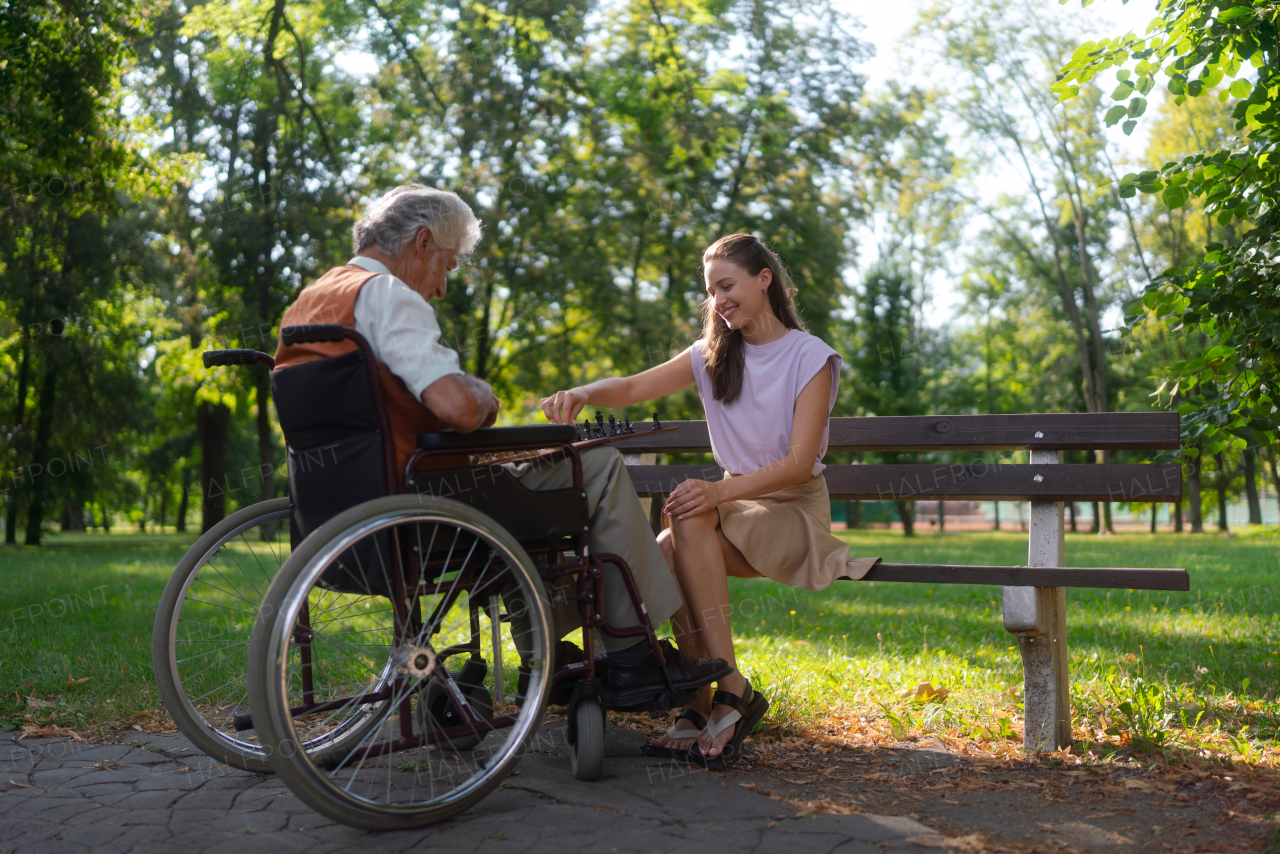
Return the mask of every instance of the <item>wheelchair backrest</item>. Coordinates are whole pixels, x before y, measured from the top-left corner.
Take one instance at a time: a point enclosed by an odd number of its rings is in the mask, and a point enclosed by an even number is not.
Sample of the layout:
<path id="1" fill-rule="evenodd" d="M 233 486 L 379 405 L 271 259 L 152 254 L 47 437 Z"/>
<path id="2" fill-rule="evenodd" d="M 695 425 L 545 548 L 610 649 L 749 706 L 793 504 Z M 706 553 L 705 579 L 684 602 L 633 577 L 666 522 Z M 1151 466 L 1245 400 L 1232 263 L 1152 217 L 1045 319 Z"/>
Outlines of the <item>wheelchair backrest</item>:
<path id="1" fill-rule="evenodd" d="M 288 477 L 299 533 L 305 536 L 337 514 L 367 500 L 389 494 L 386 435 L 365 352 L 359 349 L 345 354 L 278 369 L 271 374 L 273 396 L 288 449 Z"/>

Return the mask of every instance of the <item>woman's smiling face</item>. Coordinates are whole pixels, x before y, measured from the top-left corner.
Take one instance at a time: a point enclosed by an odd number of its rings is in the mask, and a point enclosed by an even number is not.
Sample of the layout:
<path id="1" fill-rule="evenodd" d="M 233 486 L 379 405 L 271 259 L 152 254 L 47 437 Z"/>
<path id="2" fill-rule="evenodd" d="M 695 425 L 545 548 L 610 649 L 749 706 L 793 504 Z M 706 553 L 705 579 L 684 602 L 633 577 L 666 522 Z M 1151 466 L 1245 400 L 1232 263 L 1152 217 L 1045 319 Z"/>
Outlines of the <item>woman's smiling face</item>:
<path id="1" fill-rule="evenodd" d="M 755 276 L 749 275 L 743 268 L 726 259 L 713 259 L 704 265 L 704 275 L 707 295 L 712 301 L 715 311 L 730 329 L 743 329 L 748 332 L 760 322 L 762 314 L 771 314 L 767 289 L 772 279 L 772 271 L 766 266 Z"/>

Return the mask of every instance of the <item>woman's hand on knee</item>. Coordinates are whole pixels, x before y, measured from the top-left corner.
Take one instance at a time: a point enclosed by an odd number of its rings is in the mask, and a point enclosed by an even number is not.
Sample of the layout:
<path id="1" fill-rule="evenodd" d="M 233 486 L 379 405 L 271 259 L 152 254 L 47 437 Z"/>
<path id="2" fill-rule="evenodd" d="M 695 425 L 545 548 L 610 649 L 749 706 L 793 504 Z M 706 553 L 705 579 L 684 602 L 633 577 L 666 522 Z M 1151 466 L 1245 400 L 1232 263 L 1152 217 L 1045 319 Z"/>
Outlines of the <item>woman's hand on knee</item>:
<path id="1" fill-rule="evenodd" d="M 690 479 L 680 484 L 671 492 L 663 509 L 668 516 L 681 520 L 714 510 L 720 502 L 720 484 L 706 481 Z"/>

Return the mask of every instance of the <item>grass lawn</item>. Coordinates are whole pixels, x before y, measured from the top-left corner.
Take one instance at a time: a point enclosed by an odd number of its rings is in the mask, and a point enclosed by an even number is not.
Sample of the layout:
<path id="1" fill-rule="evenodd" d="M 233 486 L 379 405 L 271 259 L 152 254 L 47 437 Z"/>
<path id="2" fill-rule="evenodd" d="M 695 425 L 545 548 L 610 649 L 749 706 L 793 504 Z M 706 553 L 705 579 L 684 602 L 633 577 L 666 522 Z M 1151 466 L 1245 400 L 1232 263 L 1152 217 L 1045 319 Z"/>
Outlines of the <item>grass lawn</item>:
<path id="1" fill-rule="evenodd" d="M 1191 593 L 1070 590 L 1067 598 L 1075 736 L 1113 753 L 1164 748 L 1271 762 L 1280 752 L 1280 626 L 1275 607 L 1280 590 L 1280 534 L 1253 530 L 1240 535 L 1068 535 L 1067 560 L 1074 566 L 1186 567 L 1191 572 Z M 743 670 L 773 703 L 769 724 L 803 730 L 832 720 L 873 722 L 897 735 L 948 734 L 1003 752 L 1020 745 L 1021 671 L 1015 643 L 1002 628 L 999 587 L 839 582 L 827 591 L 807 592 L 761 580 L 731 580 L 734 626 Z M 8 729 L 29 721 L 95 731 L 155 711 L 159 703 L 149 660 L 149 641 L 156 604 L 171 569 L 194 538 L 171 535 L 52 536 L 43 548 L 0 548 L 0 725 Z M 1017 565 L 1026 560 L 1026 535 L 1007 533 L 928 534 L 907 540 L 895 531 L 843 531 L 858 555 L 882 555 L 887 561 Z M 903 698 L 923 681 L 949 692 L 944 701 Z"/>

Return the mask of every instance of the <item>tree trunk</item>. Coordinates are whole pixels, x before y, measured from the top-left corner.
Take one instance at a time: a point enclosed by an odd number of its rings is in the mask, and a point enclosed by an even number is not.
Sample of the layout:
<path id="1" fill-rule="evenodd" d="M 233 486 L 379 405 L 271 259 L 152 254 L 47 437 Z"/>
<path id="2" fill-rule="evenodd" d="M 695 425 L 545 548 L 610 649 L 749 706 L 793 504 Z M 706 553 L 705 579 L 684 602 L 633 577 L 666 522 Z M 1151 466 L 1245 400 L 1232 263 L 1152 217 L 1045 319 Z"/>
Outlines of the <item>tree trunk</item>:
<path id="1" fill-rule="evenodd" d="M 111 530 L 110 523 L 110 518 L 108 509 L 105 503 L 100 505 L 102 513 L 102 525 L 105 534 L 109 535 Z"/>
<path id="2" fill-rule="evenodd" d="M 1182 505 L 1180 502 L 1173 505 L 1174 527 L 1174 533 L 1183 533 L 1183 518 Z"/>
<path id="3" fill-rule="evenodd" d="M 1154 534 L 1157 533 L 1157 520 L 1159 504 L 1153 502 L 1151 505 L 1151 514 L 1152 512 L 1150 527 L 1150 533 Z"/>
<path id="4" fill-rule="evenodd" d="M 1228 531 L 1226 492 L 1228 487 L 1224 456 L 1222 451 L 1214 454 L 1217 471 L 1215 473 L 1215 486 L 1217 494 L 1218 520 L 1218 529 L 1224 532 Z"/>
<path id="5" fill-rule="evenodd" d="M 25 422 L 25 409 L 29 383 L 30 359 L 30 348 L 29 339 L 24 336 L 21 359 L 19 365 L 17 395 L 13 417 L 12 438 L 14 457 L 11 466 L 16 469 L 21 466 L 21 454 L 24 443 L 23 429 Z M 19 506 L 18 491 L 14 483 L 14 493 L 9 499 L 6 516 L 5 544 L 15 545 Z"/>
<path id="6" fill-rule="evenodd" d="M 1243 463 L 1245 483 L 1245 489 L 1248 507 L 1249 525 L 1262 525 L 1261 505 L 1257 485 L 1257 451 L 1252 447 L 1246 447 L 1243 452 Z"/>
<path id="7" fill-rule="evenodd" d="M 1073 533 L 1077 533 L 1077 517 L 1076 515 L 1077 511 L 1075 502 L 1068 502 L 1068 507 L 1070 527 L 1069 529 Z"/>
<path id="8" fill-rule="evenodd" d="M 1198 456 L 1190 462 L 1187 474 L 1188 494 L 1188 520 L 1192 534 L 1204 533 L 1203 526 L 1202 495 L 1202 479 L 1203 463 L 1205 455 L 1201 447 L 1197 444 L 1195 447 L 1199 452 Z"/>
<path id="9" fill-rule="evenodd" d="M 175 524 L 175 531 L 180 534 L 186 532 L 186 520 L 189 509 L 189 503 L 191 480 L 191 472 L 190 468 L 184 468 L 181 496 Z"/>
<path id="10" fill-rule="evenodd" d="M 159 516 L 159 521 L 160 533 L 164 534 L 164 529 L 166 524 L 167 506 L 170 496 L 167 485 L 162 485 L 160 497 Z"/>
<path id="11" fill-rule="evenodd" d="M 895 500 L 895 504 L 904 529 L 904 536 L 909 537 L 914 536 L 914 502 L 910 502 L 903 500 Z"/>
<path id="12" fill-rule="evenodd" d="M 1095 501 L 1091 503 L 1092 511 L 1092 516 L 1089 533 L 1096 534 L 1100 532 L 1100 502 Z"/>
<path id="13" fill-rule="evenodd" d="M 225 489 L 227 485 L 226 470 L 227 443 L 231 413 L 227 405 L 204 402 L 197 407 L 197 429 L 201 450 L 200 486 L 202 494 L 202 532 L 207 532 L 226 516 L 226 502 Z"/>
<path id="14" fill-rule="evenodd" d="M 998 532 L 1000 529 L 1000 519 L 999 500 L 993 502 L 994 524 L 994 530 Z"/>
<path id="15" fill-rule="evenodd" d="M 28 508 L 25 545 L 40 545 L 45 493 L 44 486 L 46 479 L 45 473 L 48 463 L 48 450 L 51 439 L 56 393 L 57 365 L 49 358 L 42 384 L 39 402 L 39 411 L 33 463 L 28 469 L 40 468 L 32 478 L 32 493 Z"/>
<path id="16" fill-rule="evenodd" d="M 940 500 L 938 502 L 938 518 L 939 532 L 942 533 L 945 529 L 945 502 Z"/>
<path id="17" fill-rule="evenodd" d="M 1273 488 L 1276 494 L 1277 506 L 1278 511 L 1280 511 L 1280 472 L 1277 465 L 1277 456 L 1273 447 L 1269 447 L 1266 453 L 1268 464 L 1272 479 Z"/>
<path id="18" fill-rule="evenodd" d="M 856 529 L 861 527 L 861 501 L 846 501 L 846 522 L 847 528 Z"/>
<path id="19" fill-rule="evenodd" d="M 274 446 L 269 415 L 270 388 L 268 373 L 260 368 L 257 372 L 257 423 L 259 454 L 260 500 L 265 501 L 275 498 L 275 482 L 273 466 L 274 458 Z M 273 542 L 276 534 L 276 522 L 270 522 L 261 526 L 260 535 L 264 542 Z"/>

